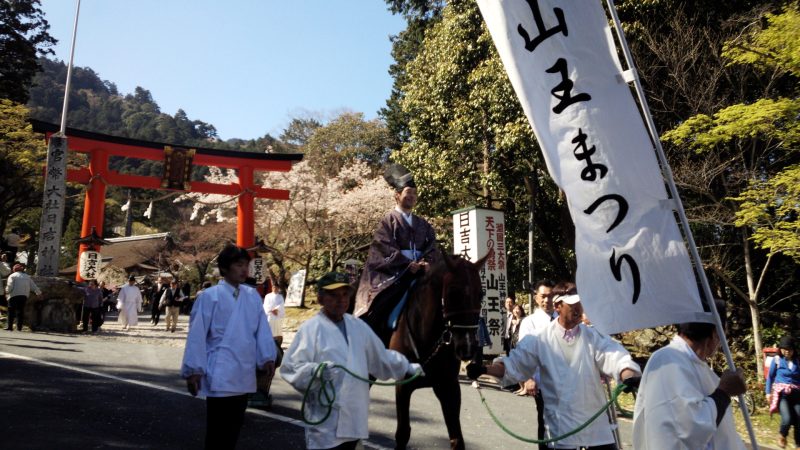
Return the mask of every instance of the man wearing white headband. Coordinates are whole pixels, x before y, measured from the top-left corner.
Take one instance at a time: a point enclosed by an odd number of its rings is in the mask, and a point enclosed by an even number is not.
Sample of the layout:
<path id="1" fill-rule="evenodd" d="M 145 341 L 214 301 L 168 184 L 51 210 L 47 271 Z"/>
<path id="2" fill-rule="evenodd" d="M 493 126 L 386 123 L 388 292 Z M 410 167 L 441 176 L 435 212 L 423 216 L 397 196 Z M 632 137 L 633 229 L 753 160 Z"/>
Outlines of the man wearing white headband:
<path id="1" fill-rule="evenodd" d="M 474 379 L 485 373 L 502 379 L 503 384 L 511 384 L 530 379 L 536 371 L 540 369 L 540 382 L 544 405 L 544 418 L 547 438 L 560 436 L 578 428 L 606 404 L 605 393 L 600 381 L 602 375 L 615 378 L 619 382 L 635 383 L 641 376 L 641 370 L 621 344 L 582 323 L 583 310 L 574 283 L 559 283 L 553 288 L 551 293 L 558 317 L 538 334 L 524 337 L 509 356 L 496 359 L 492 365 L 485 367 L 475 364 L 467 367 L 467 375 Z M 611 426 L 607 420 L 597 419 L 581 431 L 560 441 L 549 444 L 549 448 L 566 449 L 612 450 L 617 448 Z"/>

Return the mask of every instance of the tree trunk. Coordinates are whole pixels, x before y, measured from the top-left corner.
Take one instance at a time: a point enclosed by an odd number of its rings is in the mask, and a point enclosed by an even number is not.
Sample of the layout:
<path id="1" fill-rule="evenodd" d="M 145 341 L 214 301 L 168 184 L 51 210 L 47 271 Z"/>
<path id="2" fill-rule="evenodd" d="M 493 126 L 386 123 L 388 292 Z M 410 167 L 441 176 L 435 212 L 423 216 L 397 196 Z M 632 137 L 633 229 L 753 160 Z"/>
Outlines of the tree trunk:
<path id="1" fill-rule="evenodd" d="M 305 302 L 305 295 L 306 291 L 309 272 L 311 260 L 311 256 L 310 255 L 306 257 L 306 261 L 304 265 L 305 273 L 302 293 L 301 294 L 300 304 L 299 307 L 304 308 L 306 307 Z"/>
<path id="2" fill-rule="evenodd" d="M 195 265 L 198 272 L 199 278 L 199 282 L 201 286 L 206 280 L 206 276 L 208 267 L 208 263 L 204 264 L 198 263 L 200 262 L 195 262 Z"/>
<path id="3" fill-rule="evenodd" d="M 762 349 L 762 343 L 760 333 L 760 313 L 758 309 L 758 300 L 760 284 L 756 286 L 752 265 L 750 246 L 746 229 L 742 233 L 744 252 L 744 257 L 746 273 L 746 278 L 748 290 L 748 304 L 751 315 L 753 337 L 756 365 L 757 369 L 761 367 Z M 767 268 L 766 264 L 763 270 L 765 272 Z"/>

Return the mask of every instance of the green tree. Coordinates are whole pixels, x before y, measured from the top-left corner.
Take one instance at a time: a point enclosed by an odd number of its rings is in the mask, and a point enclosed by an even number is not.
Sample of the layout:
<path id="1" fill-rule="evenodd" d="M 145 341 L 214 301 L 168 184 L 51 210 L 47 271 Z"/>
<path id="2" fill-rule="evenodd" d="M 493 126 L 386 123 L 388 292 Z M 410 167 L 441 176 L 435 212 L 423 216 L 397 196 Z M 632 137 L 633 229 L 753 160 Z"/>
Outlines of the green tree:
<path id="1" fill-rule="evenodd" d="M 386 161 L 389 154 L 392 140 L 384 124 L 379 120 L 365 120 L 363 113 L 345 112 L 323 126 L 315 128 L 302 149 L 311 166 L 320 176 L 333 177 L 346 165 L 354 161 L 362 161 L 376 168 L 383 165 Z"/>
<path id="2" fill-rule="evenodd" d="M 723 258 L 712 259 L 710 266 L 720 278 L 750 309 L 755 356 L 760 361 L 761 349 L 761 311 L 765 302 L 762 294 L 775 256 L 782 253 L 792 257 L 797 254 L 798 212 L 797 167 L 798 157 L 800 101 L 796 96 L 797 77 L 800 72 L 800 60 L 797 49 L 800 45 L 800 18 L 797 3 L 792 3 L 779 14 L 765 14 L 765 28 L 753 26 L 739 38 L 727 41 L 722 54 L 732 66 L 744 65 L 756 70 L 774 86 L 792 86 L 796 95 L 783 97 L 778 89 L 766 89 L 768 97 L 727 106 L 710 115 L 696 114 L 662 136 L 665 141 L 695 154 L 697 158 L 687 157 L 696 164 L 682 173 L 682 182 L 705 196 L 704 210 L 695 214 L 695 219 L 702 218 L 720 234 L 738 236 L 742 261 L 736 265 L 737 255 L 729 252 L 726 256 L 730 265 L 726 266 Z M 744 267 L 745 289 L 735 281 L 734 276 L 742 262 Z M 768 250 L 764 261 L 751 244 L 754 240 L 757 248 Z"/>
<path id="3" fill-rule="evenodd" d="M 280 138 L 283 142 L 291 146 L 296 149 L 306 145 L 316 130 L 322 126 L 321 122 L 314 118 L 296 118 L 298 117 L 292 119 L 286 129 L 281 133 Z"/>
<path id="4" fill-rule="evenodd" d="M 739 196 L 733 199 L 740 203 L 740 208 L 736 213 L 737 220 L 736 225 L 742 227 L 751 227 L 753 231 L 751 238 L 757 246 L 768 251 L 771 256 L 777 253 L 783 253 L 793 258 L 796 263 L 800 264 L 800 165 L 792 165 L 767 180 L 751 182 L 749 187 Z"/>
<path id="5" fill-rule="evenodd" d="M 403 85 L 407 84 L 406 65 L 415 59 L 421 49 L 425 31 L 432 27 L 440 18 L 444 3 L 440 0 L 386 0 L 390 10 L 396 14 L 402 14 L 407 23 L 407 28 L 391 38 L 392 46 L 392 56 L 395 62 L 390 66 L 389 73 L 393 80 L 392 91 L 385 107 L 380 110 L 380 115 L 384 120 L 389 131 L 396 138 L 395 146 L 410 139 L 410 131 L 407 126 L 411 118 L 403 109 L 400 103 L 404 96 Z"/>
<path id="6" fill-rule="evenodd" d="M 505 211 L 511 286 L 518 289 L 527 275 L 528 204 L 533 197 L 536 202 L 535 225 L 537 274 L 566 279 L 573 275 L 574 261 L 570 255 L 575 229 L 561 225 L 570 222 L 566 206 L 554 184 L 544 176 L 544 164 L 532 131 L 512 88 L 475 3 L 471 1 L 452 1 L 445 6 L 438 21 L 429 28 L 417 56 L 406 65 L 401 104 L 403 113 L 408 119 L 409 139 L 391 158 L 405 165 L 415 173 L 420 194 L 420 211 L 428 216 L 448 217 L 449 211 L 469 205 L 498 208 Z M 440 229 L 448 241 L 452 238 Z"/>
<path id="7" fill-rule="evenodd" d="M 27 122 L 28 116 L 28 111 L 26 107 L 5 99 L 0 99 L 0 174 L 0 233 L 4 233 L 7 225 L 24 210 L 38 208 L 42 200 L 42 169 L 46 160 L 46 148 L 43 139 L 32 131 L 31 125 Z"/>
<path id="8" fill-rule="evenodd" d="M 55 45 L 57 41 L 48 34 L 49 25 L 41 9 L 39 0 L 5 0 L 0 3 L 0 98 L 6 98 L 18 103 L 25 103 L 28 98 L 28 91 L 33 77 L 40 68 L 37 62 L 37 56 L 54 53 L 49 47 Z"/>

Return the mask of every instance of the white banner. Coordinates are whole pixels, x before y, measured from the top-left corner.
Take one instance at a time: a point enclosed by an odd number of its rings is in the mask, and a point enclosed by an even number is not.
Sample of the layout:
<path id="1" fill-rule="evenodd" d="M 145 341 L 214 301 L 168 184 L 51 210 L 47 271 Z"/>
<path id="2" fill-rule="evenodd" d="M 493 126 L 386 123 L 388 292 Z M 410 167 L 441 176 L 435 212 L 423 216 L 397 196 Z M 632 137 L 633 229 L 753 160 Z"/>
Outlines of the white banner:
<path id="1" fill-rule="evenodd" d="M 501 341 L 502 327 L 501 323 L 507 291 L 507 282 L 504 215 L 502 211 L 472 207 L 453 212 L 454 246 L 454 253 L 459 254 L 471 261 L 477 260 L 494 250 L 480 271 L 481 283 L 483 296 L 482 300 L 481 313 L 485 320 L 493 344 L 483 350 L 485 355 L 499 355 L 503 350 Z"/>
<path id="2" fill-rule="evenodd" d="M 532 125 L 552 178 L 566 194 L 576 233 L 577 285 L 588 318 L 603 332 L 611 333 L 688 321 L 710 321 L 710 314 L 704 314 L 694 273 L 668 197 L 653 146 L 629 87 L 625 81 L 606 15 L 599 1 L 509 0 L 478 0 L 481 11 L 513 86 Z"/>

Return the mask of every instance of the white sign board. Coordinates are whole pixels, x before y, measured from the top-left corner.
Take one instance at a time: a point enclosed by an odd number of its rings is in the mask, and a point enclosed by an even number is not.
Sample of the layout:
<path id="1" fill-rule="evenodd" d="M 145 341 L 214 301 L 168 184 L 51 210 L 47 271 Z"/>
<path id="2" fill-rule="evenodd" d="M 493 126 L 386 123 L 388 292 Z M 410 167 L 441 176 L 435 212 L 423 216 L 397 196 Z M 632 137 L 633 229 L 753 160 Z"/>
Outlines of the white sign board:
<path id="1" fill-rule="evenodd" d="M 454 253 L 459 254 L 471 261 L 476 261 L 493 251 L 480 271 L 483 298 L 482 302 L 481 313 L 486 322 L 493 345 L 484 348 L 484 354 L 491 355 L 501 354 L 503 349 L 501 341 L 503 308 L 507 294 L 507 283 L 504 215 L 501 211 L 473 207 L 453 212 L 454 246 Z"/>
<path id="2" fill-rule="evenodd" d="M 287 290 L 285 302 L 285 306 L 290 306 L 299 307 L 301 304 L 306 272 L 305 270 L 299 270 L 292 275 Z"/>
<path id="3" fill-rule="evenodd" d="M 576 231 L 577 286 L 587 315 L 601 332 L 610 333 L 690 321 L 711 321 L 710 314 L 704 314 L 694 273 L 668 197 L 654 148 L 621 67 L 607 18 L 600 1 L 510 0 L 478 0 L 479 7 L 523 109 L 533 128 L 553 180 L 565 192 Z"/>

